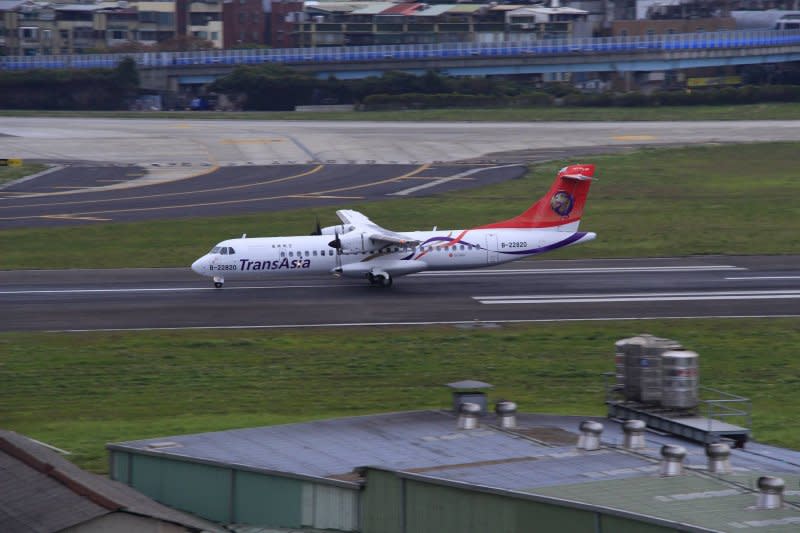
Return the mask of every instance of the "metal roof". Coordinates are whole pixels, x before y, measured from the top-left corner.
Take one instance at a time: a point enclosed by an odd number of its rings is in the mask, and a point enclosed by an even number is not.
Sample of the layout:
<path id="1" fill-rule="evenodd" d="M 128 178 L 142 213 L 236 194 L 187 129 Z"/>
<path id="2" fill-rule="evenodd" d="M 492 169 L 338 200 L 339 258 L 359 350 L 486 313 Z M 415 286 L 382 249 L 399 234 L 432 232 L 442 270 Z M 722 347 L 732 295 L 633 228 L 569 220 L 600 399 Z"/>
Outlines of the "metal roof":
<path id="1" fill-rule="evenodd" d="M 453 6 L 452 4 L 438 4 L 436 5 L 430 5 L 429 7 L 415 11 L 412 15 L 416 17 L 424 17 L 437 16 L 449 11 Z"/>
<path id="2" fill-rule="evenodd" d="M 446 12 L 450 13 L 465 14 L 470 14 L 478 11 L 482 9 L 487 9 L 489 6 L 485 4 L 455 4 Z"/>
<path id="3" fill-rule="evenodd" d="M 360 7 L 351 11 L 351 14 L 356 15 L 376 15 L 382 12 L 395 6 L 396 4 L 389 2 L 369 2 L 364 4 Z"/>
<path id="4" fill-rule="evenodd" d="M 23 532 L 57 531 L 78 525 L 117 511 L 127 512 L 184 526 L 196 531 L 222 531 L 213 524 L 159 504 L 127 486 L 103 477 L 82 470 L 62 457 L 57 453 L 30 439 L 10 431 L 0 430 L 0 528 L 4 533 Z"/>
<path id="5" fill-rule="evenodd" d="M 704 446 L 662 433 L 646 432 L 646 449 L 624 450 L 621 423 L 603 418 L 589 418 L 603 423 L 602 447 L 594 452 L 576 449 L 579 424 L 588 417 L 517 414 L 517 429 L 501 429 L 494 415 L 484 415 L 477 430 L 457 430 L 457 415 L 448 411 L 413 411 L 152 439 L 109 445 L 110 449 L 301 477 L 326 478 L 329 483 L 354 485 L 356 468 L 372 466 L 440 484 L 469 485 L 526 498 L 558 498 L 584 504 L 608 507 L 658 520 L 672 520 L 700 528 L 731 530 L 758 520 L 774 520 L 785 532 L 800 524 L 800 490 L 786 490 L 787 507 L 767 514 L 750 509 L 755 503 L 755 479 L 766 474 L 785 478 L 788 489 L 797 487 L 800 476 L 800 452 L 752 442 L 731 452 L 732 475 L 723 476 L 707 473 Z M 660 448 L 667 443 L 686 447 L 685 475 L 675 478 L 660 478 Z"/>

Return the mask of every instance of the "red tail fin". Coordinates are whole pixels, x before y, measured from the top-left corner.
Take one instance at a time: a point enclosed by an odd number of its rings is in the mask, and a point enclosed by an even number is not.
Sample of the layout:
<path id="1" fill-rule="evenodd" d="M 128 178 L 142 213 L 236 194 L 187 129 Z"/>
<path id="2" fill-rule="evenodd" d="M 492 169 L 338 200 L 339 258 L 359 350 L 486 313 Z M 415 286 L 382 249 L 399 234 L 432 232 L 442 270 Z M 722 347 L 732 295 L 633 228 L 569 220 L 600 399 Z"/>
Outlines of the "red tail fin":
<path id="1" fill-rule="evenodd" d="M 578 222 L 581 218 L 596 165 L 571 165 L 561 169 L 547 194 L 541 198 L 522 214 L 511 219 L 482 226 L 476 229 L 499 228 L 553 228 Z"/>

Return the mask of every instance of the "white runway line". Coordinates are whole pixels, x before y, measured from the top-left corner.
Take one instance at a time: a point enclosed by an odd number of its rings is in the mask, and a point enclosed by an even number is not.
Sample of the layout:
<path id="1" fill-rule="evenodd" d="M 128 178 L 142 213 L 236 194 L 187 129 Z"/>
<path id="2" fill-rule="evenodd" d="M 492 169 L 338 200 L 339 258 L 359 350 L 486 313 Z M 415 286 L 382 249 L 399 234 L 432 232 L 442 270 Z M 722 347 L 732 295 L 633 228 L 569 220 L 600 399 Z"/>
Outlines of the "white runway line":
<path id="1" fill-rule="evenodd" d="M 800 276 L 753 276 L 749 277 L 726 277 L 723 279 L 728 280 L 742 281 L 753 280 L 790 280 L 799 279 L 800 281 Z"/>
<path id="2" fill-rule="evenodd" d="M 774 291 L 718 291 L 694 292 L 642 293 L 558 295 L 519 295 L 497 296 L 473 296 L 473 299 L 482 304 L 491 305 L 505 304 L 510 305 L 526 304 L 530 305 L 545 304 L 599 303 L 640 302 L 669 301 L 704 301 L 727 300 L 780 299 L 800 299 L 800 290 L 776 290 Z"/>

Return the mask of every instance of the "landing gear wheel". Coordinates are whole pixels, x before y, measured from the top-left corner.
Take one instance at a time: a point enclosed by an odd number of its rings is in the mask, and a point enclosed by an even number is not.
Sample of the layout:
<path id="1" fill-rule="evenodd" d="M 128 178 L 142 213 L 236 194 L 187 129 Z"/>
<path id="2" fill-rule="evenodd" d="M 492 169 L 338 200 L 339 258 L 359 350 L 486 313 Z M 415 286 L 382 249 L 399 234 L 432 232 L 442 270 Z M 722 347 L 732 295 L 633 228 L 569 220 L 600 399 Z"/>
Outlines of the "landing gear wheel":
<path id="1" fill-rule="evenodd" d="M 387 287 L 391 287 L 393 281 L 391 276 L 386 273 L 382 273 L 374 274 L 370 272 L 365 275 L 370 284 L 374 286 Z"/>
<path id="2" fill-rule="evenodd" d="M 218 289 L 223 287 L 224 282 L 224 278 L 215 276 L 213 279 L 214 285 L 214 287 Z"/>

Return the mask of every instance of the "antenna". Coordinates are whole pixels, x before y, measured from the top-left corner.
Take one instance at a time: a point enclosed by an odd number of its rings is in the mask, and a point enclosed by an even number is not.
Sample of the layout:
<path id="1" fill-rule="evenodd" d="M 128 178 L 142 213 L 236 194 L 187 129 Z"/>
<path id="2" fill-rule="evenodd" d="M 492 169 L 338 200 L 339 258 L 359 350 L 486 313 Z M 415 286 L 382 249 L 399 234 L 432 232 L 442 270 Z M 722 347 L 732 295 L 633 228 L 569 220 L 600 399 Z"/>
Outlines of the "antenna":
<path id="1" fill-rule="evenodd" d="M 244 239 L 248 236 L 247 235 L 246 233 L 243 233 L 241 238 Z"/>

